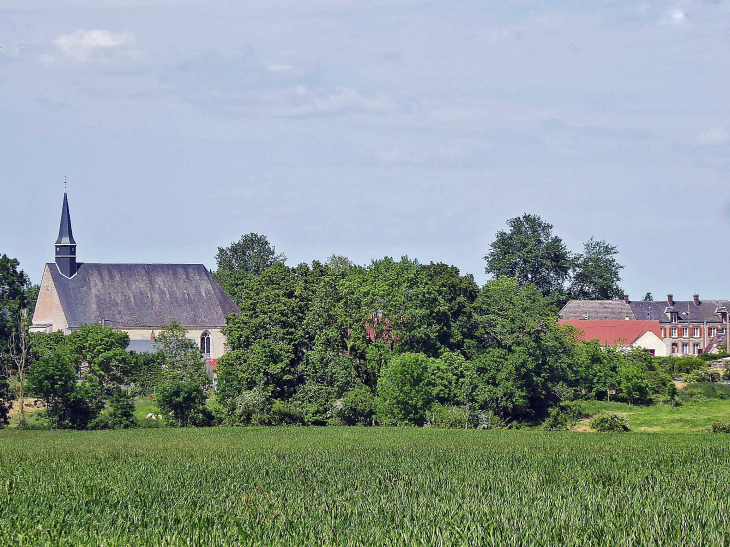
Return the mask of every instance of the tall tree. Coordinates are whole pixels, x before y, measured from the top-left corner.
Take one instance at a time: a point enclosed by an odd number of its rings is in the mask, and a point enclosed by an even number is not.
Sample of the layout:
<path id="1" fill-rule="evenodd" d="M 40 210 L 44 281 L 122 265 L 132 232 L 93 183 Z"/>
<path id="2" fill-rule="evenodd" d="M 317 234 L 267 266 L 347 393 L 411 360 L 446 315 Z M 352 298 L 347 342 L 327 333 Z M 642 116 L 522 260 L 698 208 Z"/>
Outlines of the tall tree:
<path id="1" fill-rule="evenodd" d="M 126 349 L 129 344 L 129 337 L 127 333 L 96 324 L 83 326 L 69 335 L 66 342 L 73 364 L 80 373 L 89 373 L 97 377 L 102 388 L 110 394 L 113 384 L 119 384 L 125 381 L 130 373 L 133 361 Z"/>
<path id="2" fill-rule="evenodd" d="M 508 220 L 509 231 L 500 230 L 490 245 L 490 251 L 485 255 L 486 265 L 485 272 L 496 278 L 515 278 L 521 286 L 532 283 L 543 296 L 564 292 L 564 286 L 573 264 L 572 257 L 562 239 L 552 233 L 553 226 L 536 215 L 525 214 Z"/>
<path id="3" fill-rule="evenodd" d="M 620 279 L 620 273 L 623 268 L 615 258 L 618 253 L 617 248 L 603 240 L 598 241 L 592 237 L 584 245 L 584 252 L 575 257 L 574 273 L 569 290 L 571 297 L 578 299 L 599 300 L 620 299 L 623 295 L 623 291 L 619 285 Z"/>
<path id="4" fill-rule="evenodd" d="M 263 271 L 277 263 L 285 263 L 287 259 L 284 253 L 276 253 L 275 247 L 270 244 L 266 236 L 255 233 L 250 233 L 242 236 L 238 242 L 233 242 L 229 247 L 219 247 L 216 257 L 218 275 L 231 274 L 238 272 L 245 272 L 255 276 L 260 275 Z"/>
<path id="5" fill-rule="evenodd" d="M 653 296 L 651 292 L 647 292 L 643 298 L 642 300 L 645 302 L 653 302 L 654 300 Z"/>

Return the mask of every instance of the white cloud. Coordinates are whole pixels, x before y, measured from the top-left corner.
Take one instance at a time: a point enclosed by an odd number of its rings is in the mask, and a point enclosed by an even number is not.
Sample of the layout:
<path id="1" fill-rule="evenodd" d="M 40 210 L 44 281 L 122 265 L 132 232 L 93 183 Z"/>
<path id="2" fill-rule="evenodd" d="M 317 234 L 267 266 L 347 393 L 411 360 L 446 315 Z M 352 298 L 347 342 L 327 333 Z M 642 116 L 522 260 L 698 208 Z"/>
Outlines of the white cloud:
<path id="1" fill-rule="evenodd" d="M 64 54 L 82 61 L 86 61 L 95 51 L 112 49 L 129 44 L 133 41 L 133 36 L 129 33 L 113 33 L 107 30 L 95 29 L 97 30 L 81 30 L 68 34 L 60 36 L 54 43 L 61 48 Z"/>
<path id="2" fill-rule="evenodd" d="M 380 94 L 373 96 L 362 95 L 352 88 L 336 87 L 330 94 L 314 96 L 305 88 L 297 86 L 297 94 L 303 99 L 302 103 L 291 108 L 287 114 L 295 116 L 330 113 L 344 111 L 353 111 L 380 114 L 395 112 L 398 108 L 396 101 L 388 95 Z"/>
<path id="3" fill-rule="evenodd" d="M 724 144 L 730 141 L 730 132 L 723 127 L 718 126 L 707 129 L 701 132 L 688 142 L 692 144 L 706 146 L 715 146 Z"/>

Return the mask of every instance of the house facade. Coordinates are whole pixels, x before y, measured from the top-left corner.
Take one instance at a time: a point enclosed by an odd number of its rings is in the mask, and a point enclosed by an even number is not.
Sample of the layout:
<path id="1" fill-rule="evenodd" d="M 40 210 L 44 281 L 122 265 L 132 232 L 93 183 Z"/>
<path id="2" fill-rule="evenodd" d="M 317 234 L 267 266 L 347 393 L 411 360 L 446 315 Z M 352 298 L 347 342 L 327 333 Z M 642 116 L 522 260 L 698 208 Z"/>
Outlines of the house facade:
<path id="1" fill-rule="evenodd" d="M 32 332 L 50 332 L 61 331 L 67 334 L 86 324 L 101 324 L 127 333 L 130 338 L 130 351 L 153 351 L 156 336 L 162 328 L 176 321 L 186 329 L 188 338 L 194 340 L 208 360 L 214 362 L 226 352 L 226 340 L 222 332 L 228 315 L 240 311 L 203 264 L 115 264 L 83 263 L 77 261 L 77 245 L 73 236 L 67 195 L 64 195 L 60 229 L 55 246 L 55 261 L 45 266 L 31 328 Z"/>
<path id="2" fill-rule="evenodd" d="M 592 321 L 601 320 L 624 321 L 659 321 L 660 335 L 666 346 L 669 355 L 696 355 L 708 352 L 716 353 L 727 348 L 730 340 L 727 336 L 729 301 L 723 300 L 701 300 L 697 293 L 690 301 L 676 301 L 671 293 L 665 301 L 646 302 L 642 301 L 631 301 L 627 295 L 620 301 L 589 301 L 571 300 L 560 312 L 560 320 L 573 320 Z"/>

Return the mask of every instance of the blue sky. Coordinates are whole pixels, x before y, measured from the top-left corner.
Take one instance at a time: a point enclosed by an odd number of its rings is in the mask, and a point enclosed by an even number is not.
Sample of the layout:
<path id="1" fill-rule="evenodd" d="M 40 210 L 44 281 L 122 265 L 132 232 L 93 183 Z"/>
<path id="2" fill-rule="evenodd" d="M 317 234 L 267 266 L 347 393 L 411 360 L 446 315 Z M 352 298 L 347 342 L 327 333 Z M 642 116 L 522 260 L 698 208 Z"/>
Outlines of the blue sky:
<path id="1" fill-rule="evenodd" d="M 17 257 L 36 283 L 44 263 L 52 259 L 66 174 L 79 257 L 88 262 L 201 262 L 213 268 L 215 249 L 251 231 L 265 234 L 294 264 L 340 253 L 359 263 L 388 255 L 447 262 L 485 282 L 483 254 L 506 219 L 527 212 L 542 215 L 575 252 L 592 236 L 617 245 L 625 267 L 623 286 L 637 300 L 646 292 L 688 299 L 696 291 L 706 298 L 730 297 L 730 1 L 555 1 L 468 2 L 312 0 L 307 2 L 263 1 L 77 0 L 0 1 L 0 252 Z"/>

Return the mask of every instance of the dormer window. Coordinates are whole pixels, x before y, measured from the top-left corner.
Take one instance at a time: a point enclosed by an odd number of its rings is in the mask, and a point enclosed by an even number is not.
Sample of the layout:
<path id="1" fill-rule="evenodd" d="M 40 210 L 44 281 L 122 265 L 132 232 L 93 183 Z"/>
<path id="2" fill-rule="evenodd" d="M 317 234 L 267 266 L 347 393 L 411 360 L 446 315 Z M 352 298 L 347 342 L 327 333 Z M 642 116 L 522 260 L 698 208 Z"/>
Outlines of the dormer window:
<path id="1" fill-rule="evenodd" d="M 674 312 L 672 312 L 671 315 L 671 322 L 673 323 L 677 323 L 678 321 L 678 313 Z"/>

